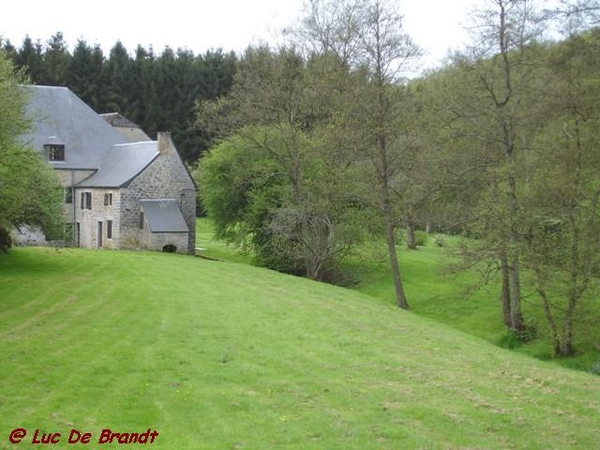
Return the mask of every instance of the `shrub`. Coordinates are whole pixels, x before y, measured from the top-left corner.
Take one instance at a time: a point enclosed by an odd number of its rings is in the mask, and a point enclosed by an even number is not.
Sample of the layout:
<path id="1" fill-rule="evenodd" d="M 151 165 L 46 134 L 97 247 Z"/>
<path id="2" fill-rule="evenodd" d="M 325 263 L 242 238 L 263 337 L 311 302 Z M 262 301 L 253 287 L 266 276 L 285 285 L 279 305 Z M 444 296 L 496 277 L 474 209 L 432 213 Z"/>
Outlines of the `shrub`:
<path id="1" fill-rule="evenodd" d="M 441 234 L 436 234 L 434 238 L 434 241 L 435 245 L 439 247 L 443 247 L 445 242 L 444 241 L 444 236 Z"/>
<path id="2" fill-rule="evenodd" d="M 589 372 L 596 375 L 600 375 L 600 361 L 598 361 L 594 366 L 593 365 L 589 371 Z"/>
<path id="3" fill-rule="evenodd" d="M 425 246 L 427 242 L 428 238 L 428 234 L 425 231 L 417 230 L 415 232 L 415 242 L 417 246 Z"/>
<path id="4" fill-rule="evenodd" d="M 536 325 L 532 322 L 525 324 L 524 330 L 520 331 L 511 330 L 507 330 L 505 334 L 498 340 L 498 345 L 504 348 L 511 349 L 515 349 L 520 347 L 524 344 L 532 341 L 537 338 L 537 329 Z"/>

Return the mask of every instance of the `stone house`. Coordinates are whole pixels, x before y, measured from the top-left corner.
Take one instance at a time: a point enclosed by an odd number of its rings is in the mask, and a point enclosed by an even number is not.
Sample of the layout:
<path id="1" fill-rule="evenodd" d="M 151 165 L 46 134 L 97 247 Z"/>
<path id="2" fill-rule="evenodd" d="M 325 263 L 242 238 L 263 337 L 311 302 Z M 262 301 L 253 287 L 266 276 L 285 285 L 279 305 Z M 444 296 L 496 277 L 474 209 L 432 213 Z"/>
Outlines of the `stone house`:
<path id="1" fill-rule="evenodd" d="M 136 125 L 117 114 L 99 115 L 68 89 L 63 87 L 29 86 L 30 94 L 28 113 L 32 121 L 32 130 L 21 138 L 23 143 L 40 151 L 50 166 L 54 168 L 64 188 L 64 213 L 74 245 L 89 248 L 131 249 L 148 249 L 193 254 L 195 250 L 196 186 L 179 156 L 169 133 L 159 132 L 156 141 L 151 140 Z M 20 243 L 41 244 L 46 240 L 30 230 L 19 232 L 17 239 Z"/>

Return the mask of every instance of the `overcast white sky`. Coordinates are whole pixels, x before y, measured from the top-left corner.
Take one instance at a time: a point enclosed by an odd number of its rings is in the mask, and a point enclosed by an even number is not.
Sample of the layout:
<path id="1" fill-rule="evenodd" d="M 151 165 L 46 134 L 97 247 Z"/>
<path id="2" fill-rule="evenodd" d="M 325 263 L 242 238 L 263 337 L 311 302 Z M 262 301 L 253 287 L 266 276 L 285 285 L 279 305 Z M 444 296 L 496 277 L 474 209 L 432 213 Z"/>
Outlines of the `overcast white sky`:
<path id="1" fill-rule="evenodd" d="M 210 49 L 233 50 L 240 53 L 251 43 L 275 42 L 278 32 L 299 17 L 304 0 L 172 0 L 158 4 L 152 1 L 126 0 L 107 0 L 92 3 L 79 0 L 22 0 L 3 3 L 0 19 L 0 35 L 18 47 L 27 33 L 34 40 L 45 41 L 57 31 L 62 31 L 68 43 L 73 46 L 80 37 L 90 44 L 100 44 L 106 55 L 118 38 L 131 53 L 139 43 L 147 48 L 151 45 L 158 54 L 167 46 L 174 48 L 187 48 L 198 54 Z M 480 0 L 398 0 L 401 12 L 405 17 L 405 28 L 413 38 L 428 54 L 424 62 L 429 65 L 443 57 L 449 48 L 460 47 L 467 37 L 461 26 L 466 24 L 466 14 L 471 6 Z"/>

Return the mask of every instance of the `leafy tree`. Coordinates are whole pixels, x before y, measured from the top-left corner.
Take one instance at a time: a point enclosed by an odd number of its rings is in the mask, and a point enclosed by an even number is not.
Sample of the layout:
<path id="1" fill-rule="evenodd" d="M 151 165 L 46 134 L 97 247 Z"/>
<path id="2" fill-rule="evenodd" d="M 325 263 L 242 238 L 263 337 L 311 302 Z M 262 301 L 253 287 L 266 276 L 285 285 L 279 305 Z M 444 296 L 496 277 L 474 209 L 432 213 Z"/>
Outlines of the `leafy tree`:
<path id="1" fill-rule="evenodd" d="M 347 159 L 335 158 L 336 151 L 328 133 L 323 132 L 322 116 L 327 114 L 317 79 L 323 79 L 323 70 L 327 64 L 314 61 L 307 65 L 301 56 L 292 49 L 281 49 L 276 53 L 265 47 L 248 49 L 240 62 L 234 85 L 229 96 L 216 102 L 201 105 L 203 123 L 218 122 L 219 128 L 233 134 L 200 162 L 201 193 L 209 215 L 217 224 L 217 229 L 221 236 L 240 240 L 239 236 L 251 236 L 251 244 L 261 263 L 276 269 L 304 275 L 316 279 L 332 279 L 340 260 L 358 240 L 355 217 L 348 183 L 338 176 L 341 164 L 348 168 Z M 238 185 L 231 166 L 238 167 L 242 174 Z M 222 165 L 226 154 L 231 156 L 230 165 Z M 224 183 L 231 182 L 229 189 L 219 185 L 215 180 Z M 217 200 L 221 194 L 223 203 Z"/>
<path id="2" fill-rule="evenodd" d="M 414 134 L 415 128 L 411 122 L 414 116 L 408 113 L 411 103 L 409 99 L 410 93 L 406 88 L 404 75 L 421 53 L 416 45 L 404 31 L 402 17 L 397 12 L 394 4 L 383 1 L 369 1 L 343 2 L 337 5 L 333 2 L 315 0 L 310 2 L 300 35 L 309 42 L 308 47 L 334 53 L 340 63 L 350 69 L 347 85 L 342 89 L 348 94 L 342 124 L 355 138 L 355 154 L 364 161 L 374 183 L 368 199 L 380 211 L 382 223 L 386 238 L 398 306 L 405 309 L 409 308 L 403 286 L 396 248 L 396 229 L 400 220 L 400 204 L 404 204 L 405 184 L 417 148 Z"/>
<path id="3" fill-rule="evenodd" d="M 56 234 L 60 230 L 62 213 L 62 191 L 55 174 L 34 150 L 23 148 L 17 141 L 18 136 L 27 130 L 28 123 L 24 118 L 24 109 L 27 101 L 26 90 L 18 85 L 25 80 L 14 73 L 13 65 L 8 61 L 4 53 L 0 50 L 0 122 L 0 234 L 5 242 L 0 242 L 0 248 L 7 248 L 6 238 L 12 228 L 24 225 L 40 226 L 48 235 Z"/>
<path id="4" fill-rule="evenodd" d="M 536 172 L 530 176 L 527 208 L 531 217 L 525 261 L 534 274 L 533 282 L 549 326 L 554 353 L 558 356 L 570 356 L 576 351 L 573 347 L 576 327 L 581 326 L 580 310 L 582 302 L 589 302 L 598 285 L 596 278 L 600 267 L 600 239 L 597 232 L 600 222 L 600 159 L 597 151 L 600 141 L 597 135 L 599 110 L 596 100 L 600 92 L 596 77 L 600 52 L 600 34 L 596 31 L 574 36 L 550 50 L 549 67 L 551 71 L 547 84 L 550 93 L 546 98 L 546 121 L 536 140 L 540 150 L 535 160 Z"/>
<path id="5" fill-rule="evenodd" d="M 497 260 L 502 276 L 501 298 L 504 319 L 508 328 L 521 336 L 526 337 L 526 326 L 521 308 L 522 297 L 521 262 L 527 212 L 523 208 L 521 198 L 527 176 L 524 163 L 537 121 L 533 100 L 538 84 L 534 83 L 536 73 L 542 66 L 539 47 L 534 42 L 541 32 L 531 0 L 488 0 L 489 8 L 475 11 L 475 44 L 468 54 L 455 57 L 460 76 L 456 99 L 452 104 L 456 119 L 462 122 L 466 140 L 470 140 L 474 151 L 470 165 L 482 172 L 488 187 L 486 195 L 481 197 L 480 207 L 476 212 L 478 218 L 470 228 L 484 248 L 470 255 L 480 258 Z"/>

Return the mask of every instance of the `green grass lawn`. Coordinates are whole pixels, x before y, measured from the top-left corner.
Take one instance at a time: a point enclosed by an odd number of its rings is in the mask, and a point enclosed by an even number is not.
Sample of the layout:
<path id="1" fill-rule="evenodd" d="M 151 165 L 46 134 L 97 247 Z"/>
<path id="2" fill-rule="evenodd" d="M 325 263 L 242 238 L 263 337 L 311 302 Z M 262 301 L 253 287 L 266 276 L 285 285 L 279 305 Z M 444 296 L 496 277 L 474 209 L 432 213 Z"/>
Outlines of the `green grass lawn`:
<path id="1" fill-rule="evenodd" d="M 143 432 L 149 428 L 160 433 L 152 447 L 166 449 L 532 449 L 597 448 L 600 438 L 600 377 L 564 369 L 498 348 L 487 342 L 356 292 L 241 264 L 159 253 L 19 248 L 0 258 L 0 448 L 30 448 L 33 431 L 62 433 L 61 443 L 54 448 L 122 448 L 118 445 L 92 445 L 105 427 L 117 432 Z M 93 434 L 91 445 L 66 445 L 66 437 L 72 428 Z M 10 431 L 21 426 L 30 433 L 19 447 L 8 442 Z"/>
<path id="2" fill-rule="evenodd" d="M 414 251 L 399 246 L 399 259 L 406 293 L 413 313 L 430 318 L 502 346 L 516 346 L 519 352 L 544 360 L 553 359 L 548 326 L 537 294 L 524 289 L 523 312 L 527 322 L 534 325 L 538 335 L 536 339 L 524 345 L 509 337 L 503 324 L 501 312 L 499 278 L 477 288 L 482 277 L 474 270 L 467 272 L 454 272 L 451 267 L 459 260 L 455 253 L 457 238 L 446 238 L 446 246 L 441 248 L 431 242 Z M 345 267 L 357 282 L 355 289 L 390 304 L 395 302 L 392 278 L 384 245 L 376 246 L 371 244 L 361 253 L 368 255 L 351 259 Z M 600 315 L 600 305 L 592 298 L 585 307 L 588 311 L 579 310 L 582 317 L 588 317 L 576 325 L 575 347 L 578 353 L 575 357 L 553 360 L 562 366 L 587 371 L 600 361 L 600 352 L 597 347 L 600 342 L 600 329 L 596 320 Z"/>
<path id="3" fill-rule="evenodd" d="M 197 254 L 204 257 L 231 262 L 236 262 L 250 264 L 252 260 L 252 256 L 239 250 L 233 246 L 218 240 L 214 238 L 213 228 L 207 218 L 200 218 L 196 220 L 196 242 Z"/>
<path id="4" fill-rule="evenodd" d="M 476 271 L 453 273 L 450 266 L 458 260 L 455 254 L 458 237 L 444 237 L 445 247 L 437 247 L 430 236 L 426 245 L 415 251 L 410 251 L 402 246 L 398 246 L 400 262 L 406 294 L 414 314 L 430 318 L 504 347 L 516 347 L 519 352 L 544 360 L 553 359 L 547 324 L 541 306 L 535 293 L 524 291 L 523 311 L 527 321 L 534 324 L 539 337 L 526 345 L 522 345 L 509 337 L 502 321 L 498 282 L 492 282 L 477 289 L 473 288 L 479 284 L 480 278 Z M 351 282 L 351 288 L 389 304 L 395 304 L 393 284 L 385 244 L 366 243 L 360 250 L 360 256 L 353 257 L 345 264 L 344 269 Z M 600 305 L 594 306 L 595 302 L 584 311 L 580 309 L 581 314 L 591 317 L 576 328 L 576 345 L 577 356 L 553 361 L 565 367 L 586 371 L 600 362 L 600 328 L 595 318 L 600 317 Z M 250 263 L 251 256 L 237 252 L 235 248 L 214 239 L 211 225 L 207 219 L 198 219 L 198 246 L 204 247 L 202 254 L 228 261 Z"/>

